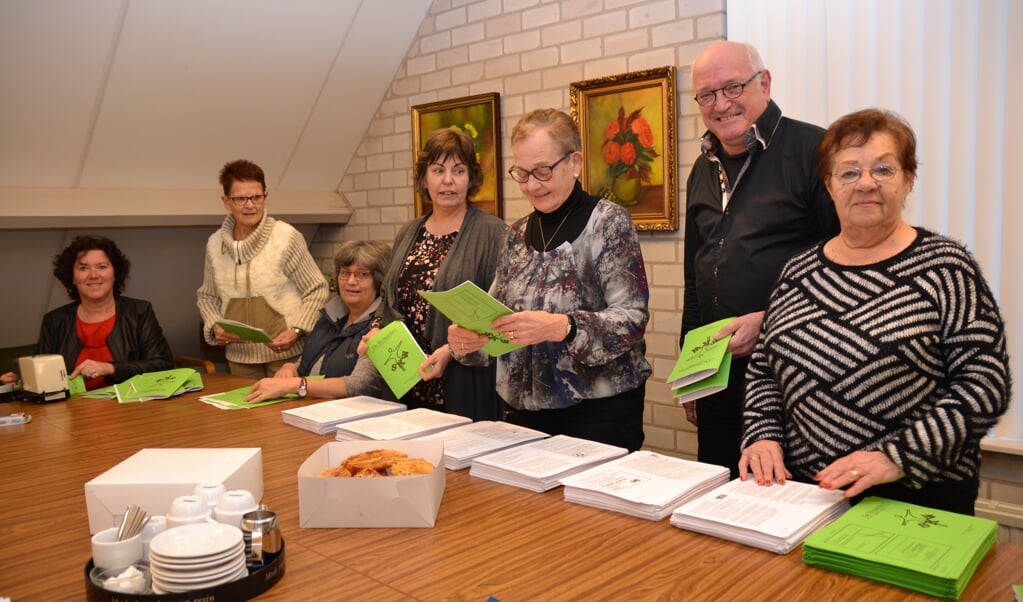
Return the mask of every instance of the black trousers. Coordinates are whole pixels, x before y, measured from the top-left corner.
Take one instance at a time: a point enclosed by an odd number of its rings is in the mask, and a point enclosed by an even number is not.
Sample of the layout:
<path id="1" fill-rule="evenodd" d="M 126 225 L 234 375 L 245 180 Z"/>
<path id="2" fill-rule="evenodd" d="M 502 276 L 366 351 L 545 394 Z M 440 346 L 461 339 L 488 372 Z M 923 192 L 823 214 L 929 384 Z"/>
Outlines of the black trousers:
<path id="1" fill-rule="evenodd" d="M 516 410 L 508 406 L 506 417 L 507 422 L 555 435 L 560 434 L 595 441 L 626 448 L 631 452 L 640 449 L 644 440 L 643 419 L 645 384 L 637 388 L 611 397 L 583 400 L 576 405 L 561 409 L 533 410 Z"/>
<path id="2" fill-rule="evenodd" d="M 732 479 L 738 478 L 738 463 L 741 453 L 740 447 L 741 435 L 741 415 L 745 394 L 745 375 L 748 359 L 733 360 L 730 370 L 728 387 L 719 393 L 697 400 L 696 405 L 697 411 L 698 461 L 723 466 L 729 468 Z"/>

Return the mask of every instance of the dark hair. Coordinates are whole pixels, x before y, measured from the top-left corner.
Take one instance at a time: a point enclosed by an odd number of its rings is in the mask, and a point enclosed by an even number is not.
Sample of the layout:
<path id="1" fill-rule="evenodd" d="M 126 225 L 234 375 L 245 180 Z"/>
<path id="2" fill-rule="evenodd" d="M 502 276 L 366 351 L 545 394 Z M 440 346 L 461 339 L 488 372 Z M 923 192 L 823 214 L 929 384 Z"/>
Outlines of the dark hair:
<path id="1" fill-rule="evenodd" d="M 460 161 L 469 169 L 469 183 L 466 200 L 471 201 L 482 185 L 483 177 L 483 172 L 478 160 L 476 147 L 471 137 L 465 132 L 449 128 L 434 130 L 428 138 L 416 161 L 414 172 L 416 186 L 423 199 L 430 199 L 426 181 L 429 166 L 438 163 L 442 163 L 450 158 Z"/>
<path id="2" fill-rule="evenodd" d="M 266 191 L 266 184 L 263 170 L 256 164 L 248 160 L 240 159 L 225 164 L 219 174 L 219 181 L 223 189 L 225 196 L 230 195 L 230 190 L 234 181 L 253 181 L 257 182 L 261 185 L 264 192 Z"/>
<path id="3" fill-rule="evenodd" d="M 577 124 L 566 112 L 552 108 L 535 110 L 522 116 L 512 130 L 511 141 L 512 146 L 538 129 L 545 129 L 553 141 L 561 146 L 560 153 L 577 152 L 581 151 L 581 135 Z"/>
<path id="4" fill-rule="evenodd" d="M 897 158 L 903 171 L 911 178 L 915 178 L 917 167 L 915 135 L 906 121 L 894 112 L 877 109 L 864 109 L 844 116 L 833 122 L 823 135 L 816 152 L 816 168 L 821 179 L 826 182 L 831 174 L 833 156 L 842 149 L 863 146 L 876 133 L 888 133 L 893 137 L 897 150 Z"/>
<path id="5" fill-rule="evenodd" d="M 341 244 L 334 258 L 335 278 L 341 269 L 356 263 L 372 272 L 375 290 L 379 293 L 384 275 L 391 258 L 391 248 L 388 243 L 377 241 L 347 241 Z"/>
<path id="6" fill-rule="evenodd" d="M 130 272 L 130 261 L 112 240 L 102 236 L 82 235 L 76 237 L 59 253 L 53 259 L 53 274 L 62 284 L 73 301 L 80 301 L 80 294 L 74 283 L 74 266 L 82 254 L 92 250 L 100 250 L 106 254 L 114 270 L 114 278 L 113 291 L 115 297 L 119 297 L 123 291 Z"/>

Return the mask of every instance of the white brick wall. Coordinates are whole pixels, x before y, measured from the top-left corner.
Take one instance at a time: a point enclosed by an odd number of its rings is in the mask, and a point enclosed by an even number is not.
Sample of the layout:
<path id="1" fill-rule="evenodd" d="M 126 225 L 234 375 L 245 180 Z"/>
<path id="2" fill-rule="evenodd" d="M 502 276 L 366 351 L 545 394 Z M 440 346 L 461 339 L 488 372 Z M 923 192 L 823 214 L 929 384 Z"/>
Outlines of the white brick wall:
<path id="1" fill-rule="evenodd" d="M 679 116 L 677 123 L 679 202 L 684 203 L 684 185 L 703 129 L 690 96 L 689 63 L 707 44 L 722 37 L 725 21 L 723 0 L 436 0 L 359 146 L 339 189 L 356 210 L 351 223 L 341 228 L 320 228 L 314 246 L 319 263 L 330 270 L 335 243 L 345 239 L 393 240 L 396 229 L 414 216 L 412 178 L 411 106 L 486 92 L 500 92 L 504 157 L 511 153 L 507 139 L 516 120 L 527 110 L 546 107 L 569 108 L 571 82 L 668 65 L 678 66 Z M 647 385 L 646 447 L 683 456 L 695 456 L 695 434 L 663 381 L 676 355 L 682 296 L 682 232 L 678 231 L 640 234 L 651 287 L 651 319 L 647 335 L 648 357 L 656 372 Z M 509 222 L 532 211 L 515 184 L 506 176 L 503 183 L 505 217 Z"/>

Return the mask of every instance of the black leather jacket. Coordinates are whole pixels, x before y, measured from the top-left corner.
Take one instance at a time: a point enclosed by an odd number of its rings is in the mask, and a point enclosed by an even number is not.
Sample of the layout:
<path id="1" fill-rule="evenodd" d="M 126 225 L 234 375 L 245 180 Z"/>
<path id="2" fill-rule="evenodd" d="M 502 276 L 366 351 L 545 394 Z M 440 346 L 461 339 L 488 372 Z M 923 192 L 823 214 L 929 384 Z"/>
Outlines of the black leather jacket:
<path id="1" fill-rule="evenodd" d="M 106 342 L 113 358 L 114 374 L 106 378 L 109 384 L 119 383 L 137 374 L 172 369 L 173 357 L 150 302 L 121 296 L 116 299 L 116 313 L 114 327 Z M 72 372 L 83 344 L 76 332 L 76 314 L 79 303 L 73 302 L 48 312 L 44 317 L 38 342 L 37 354 L 58 354 L 63 355 L 68 374 Z"/>

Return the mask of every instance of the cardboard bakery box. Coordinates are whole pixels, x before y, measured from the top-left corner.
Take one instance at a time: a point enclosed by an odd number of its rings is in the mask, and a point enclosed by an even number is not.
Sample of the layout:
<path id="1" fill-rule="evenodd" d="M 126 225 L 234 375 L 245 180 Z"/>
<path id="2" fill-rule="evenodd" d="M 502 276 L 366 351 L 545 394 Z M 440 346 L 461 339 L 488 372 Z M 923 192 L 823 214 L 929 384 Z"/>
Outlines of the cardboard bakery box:
<path id="1" fill-rule="evenodd" d="M 446 473 L 443 462 L 443 443 L 434 441 L 396 440 L 388 441 L 329 442 L 317 449 L 301 466 L 298 471 L 300 514 L 300 526 L 305 528 L 384 527 L 434 527 L 446 484 Z M 321 477 L 320 472 L 325 468 L 339 465 L 344 460 L 353 454 L 377 449 L 394 449 L 403 451 L 411 458 L 424 458 L 436 467 L 431 474 L 410 476 L 390 476 L 378 478 L 355 478 Z"/>
<path id="2" fill-rule="evenodd" d="M 175 497 L 191 494 L 199 482 L 222 482 L 227 490 L 249 490 L 258 501 L 263 496 L 263 474 L 261 448 L 145 448 L 85 484 L 85 490 L 90 532 L 94 533 L 119 524 L 128 505 L 138 505 L 151 515 L 164 515 Z"/>

